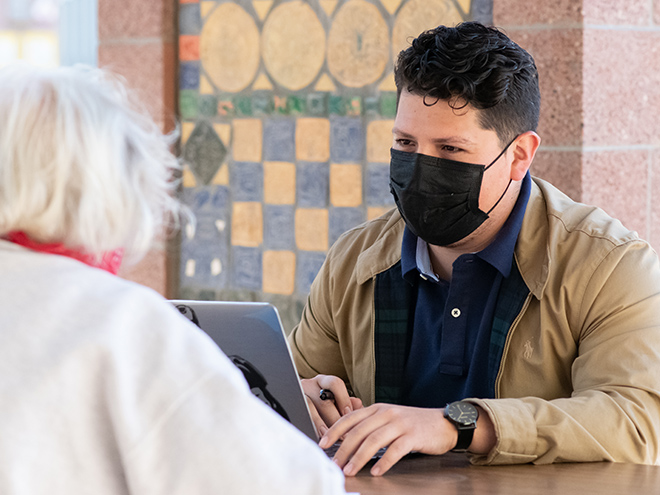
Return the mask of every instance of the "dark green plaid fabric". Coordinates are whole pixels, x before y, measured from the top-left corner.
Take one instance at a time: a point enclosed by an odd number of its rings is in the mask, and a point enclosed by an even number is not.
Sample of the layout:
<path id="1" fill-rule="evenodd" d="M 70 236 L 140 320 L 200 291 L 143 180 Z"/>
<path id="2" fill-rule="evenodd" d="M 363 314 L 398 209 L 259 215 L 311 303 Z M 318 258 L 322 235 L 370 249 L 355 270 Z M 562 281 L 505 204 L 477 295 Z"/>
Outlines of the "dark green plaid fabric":
<path id="1" fill-rule="evenodd" d="M 493 318 L 490 342 L 488 370 L 489 368 L 489 381 L 490 388 L 493 392 L 493 397 L 495 397 L 495 383 L 500 367 L 503 352 L 509 330 L 512 324 L 520 312 L 530 291 L 524 282 L 520 273 L 516 262 L 514 260 L 509 276 L 502 281 L 495 308 Z"/>
<path id="2" fill-rule="evenodd" d="M 402 389 L 404 368 L 409 349 L 412 329 L 408 323 L 412 321 L 411 314 L 414 310 L 416 287 L 405 281 L 402 276 L 400 261 L 396 265 L 376 276 L 374 297 L 375 301 L 375 402 L 399 403 Z M 489 354 L 489 375 L 490 387 L 494 394 L 495 381 L 497 376 L 507 335 L 511 325 L 520 312 L 529 292 L 514 261 L 509 278 L 503 279 L 494 312 Z"/>
<path id="3" fill-rule="evenodd" d="M 413 320 L 409 317 L 409 312 L 414 311 L 414 298 L 415 288 L 402 278 L 401 263 L 400 261 L 388 270 L 377 275 L 375 281 L 375 359 L 376 363 L 375 384 L 375 402 L 399 403 L 402 387 L 404 367 L 409 348 L 408 322 Z"/>

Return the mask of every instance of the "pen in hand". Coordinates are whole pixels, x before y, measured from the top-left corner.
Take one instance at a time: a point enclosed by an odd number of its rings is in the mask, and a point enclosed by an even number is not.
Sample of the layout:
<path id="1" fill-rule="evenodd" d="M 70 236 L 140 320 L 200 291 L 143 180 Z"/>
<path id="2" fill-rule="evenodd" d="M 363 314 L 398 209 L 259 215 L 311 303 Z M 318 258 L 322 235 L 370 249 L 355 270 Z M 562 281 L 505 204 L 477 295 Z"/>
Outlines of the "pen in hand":
<path id="1" fill-rule="evenodd" d="M 330 400 L 334 401 L 335 399 L 334 394 L 331 390 L 327 389 L 321 389 L 319 395 L 321 400 Z"/>

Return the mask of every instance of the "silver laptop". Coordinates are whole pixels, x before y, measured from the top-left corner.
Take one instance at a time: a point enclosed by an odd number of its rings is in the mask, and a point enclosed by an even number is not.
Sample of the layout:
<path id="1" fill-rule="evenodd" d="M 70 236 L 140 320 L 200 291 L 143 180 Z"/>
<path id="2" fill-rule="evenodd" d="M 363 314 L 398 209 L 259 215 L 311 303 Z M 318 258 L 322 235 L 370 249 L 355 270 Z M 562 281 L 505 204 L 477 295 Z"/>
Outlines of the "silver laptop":
<path id="1" fill-rule="evenodd" d="M 284 332 L 279 315 L 275 307 L 268 303 L 171 300 L 180 312 L 204 330 L 243 373 L 253 393 L 314 441 L 318 440 Z"/>

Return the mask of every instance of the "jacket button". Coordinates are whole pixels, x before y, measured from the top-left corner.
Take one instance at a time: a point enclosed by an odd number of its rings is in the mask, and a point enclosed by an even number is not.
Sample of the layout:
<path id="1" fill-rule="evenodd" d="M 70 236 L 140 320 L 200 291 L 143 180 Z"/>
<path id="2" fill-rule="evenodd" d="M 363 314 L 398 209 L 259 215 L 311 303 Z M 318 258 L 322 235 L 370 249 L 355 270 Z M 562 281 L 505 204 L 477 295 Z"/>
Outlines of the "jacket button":
<path id="1" fill-rule="evenodd" d="M 458 318 L 461 314 L 461 313 L 460 309 L 456 308 L 454 308 L 451 310 L 451 314 L 454 318 Z"/>

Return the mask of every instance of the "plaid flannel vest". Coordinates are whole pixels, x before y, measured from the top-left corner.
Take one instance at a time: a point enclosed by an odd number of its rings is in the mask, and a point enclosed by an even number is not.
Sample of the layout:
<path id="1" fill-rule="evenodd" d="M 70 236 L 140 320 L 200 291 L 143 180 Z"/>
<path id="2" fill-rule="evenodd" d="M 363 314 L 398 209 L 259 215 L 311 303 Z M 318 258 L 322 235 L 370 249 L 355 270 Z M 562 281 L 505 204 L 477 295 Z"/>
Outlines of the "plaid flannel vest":
<path id="1" fill-rule="evenodd" d="M 414 312 L 414 303 L 416 292 L 416 284 L 412 285 L 403 279 L 401 271 L 401 261 L 375 277 L 375 303 L 375 402 L 396 403 L 400 400 L 405 362 L 409 351 L 412 330 L 411 317 Z M 493 318 L 489 352 L 489 385 L 495 397 L 495 385 L 507 336 L 512 324 L 520 312 L 530 291 L 525 284 L 514 260 L 510 275 L 502 281 L 495 308 Z"/>

